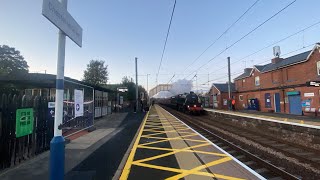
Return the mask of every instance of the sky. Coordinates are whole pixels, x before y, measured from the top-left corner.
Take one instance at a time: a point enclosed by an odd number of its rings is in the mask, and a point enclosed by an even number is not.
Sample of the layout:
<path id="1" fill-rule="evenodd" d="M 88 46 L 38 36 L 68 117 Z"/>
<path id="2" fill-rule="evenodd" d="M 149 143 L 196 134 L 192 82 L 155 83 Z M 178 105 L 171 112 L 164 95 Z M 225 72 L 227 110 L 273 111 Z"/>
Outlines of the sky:
<path id="1" fill-rule="evenodd" d="M 231 57 L 231 73 L 233 78 L 241 74 L 245 67 L 251 67 L 256 64 L 265 64 L 270 62 L 273 57 L 272 46 L 249 57 L 245 57 L 296 32 L 320 21 L 318 13 L 318 0 L 298 0 L 286 9 L 233 46 L 218 56 L 218 54 L 286 6 L 295 0 L 261 0 L 246 14 L 224 35 L 196 61 L 194 60 L 252 5 L 257 0 L 177 0 L 167 44 L 158 78 L 159 84 L 177 81 L 179 79 L 192 79 L 194 88 L 206 88 L 214 82 L 223 83 L 227 81 L 227 57 Z M 67 37 L 66 47 L 65 76 L 80 80 L 83 78 L 83 72 L 91 59 L 104 60 L 108 66 L 110 83 L 120 83 L 123 76 L 135 77 L 135 69 L 134 58 L 138 57 L 138 83 L 147 88 L 147 75 L 148 73 L 148 90 L 156 85 L 156 79 L 173 5 L 175 0 L 68 0 L 68 10 L 83 30 L 83 47 L 79 47 Z M 33 72 L 56 74 L 56 68 L 58 37 L 58 29 L 42 15 L 42 0 L 0 0 L 0 45 L 5 44 L 15 48 L 21 52 L 30 67 L 28 71 Z M 281 42 L 274 44 L 280 46 L 282 58 L 288 57 L 312 49 L 312 44 L 320 41 L 320 25 L 318 24 Z"/>

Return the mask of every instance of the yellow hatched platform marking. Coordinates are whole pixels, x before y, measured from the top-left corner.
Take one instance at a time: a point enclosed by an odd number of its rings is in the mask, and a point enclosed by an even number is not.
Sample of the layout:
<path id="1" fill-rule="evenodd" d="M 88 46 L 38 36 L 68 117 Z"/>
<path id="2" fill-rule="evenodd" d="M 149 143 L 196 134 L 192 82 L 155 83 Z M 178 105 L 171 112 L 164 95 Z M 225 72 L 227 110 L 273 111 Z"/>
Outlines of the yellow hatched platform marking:
<path id="1" fill-rule="evenodd" d="M 134 163 L 134 165 L 145 167 L 149 168 L 162 170 L 167 171 L 179 173 L 184 173 L 190 171 L 188 170 L 181 169 L 166 167 L 154 165 L 143 163 Z M 241 178 L 237 178 L 229 176 L 222 175 L 214 173 L 203 172 L 199 171 L 196 171 L 191 174 L 198 175 L 212 177 L 224 179 L 229 180 L 245 180 Z"/>
<path id="2" fill-rule="evenodd" d="M 165 142 L 173 140 L 183 140 L 184 137 L 189 137 L 198 135 L 196 134 L 187 134 L 189 135 L 180 136 L 172 138 L 167 138 L 163 140 L 155 141 L 147 143 L 141 144 L 142 145 L 147 145 L 156 144 L 161 142 Z"/>
<path id="3" fill-rule="evenodd" d="M 166 131 L 155 133 L 144 135 L 140 136 L 142 137 L 149 138 L 147 137 L 152 137 L 157 135 L 171 133 L 172 132 L 176 132 L 176 130 L 169 130 L 171 131 Z M 182 134 L 188 134 L 191 132 L 185 132 L 184 133 L 183 131 L 178 133 Z"/>
<path id="4" fill-rule="evenodd" d="M 160 131 L 164 131 L 160 129 L 164 129 L 161 127 L 155 127 L 157 128 L 154 127 L 147 130 L 150 130 L 147 132 Z"/>
<path id="5" fill-rule="evenodd" d="M 161 126 L 161 123 L 148 123 L 145 125 L 150 126 L 148 125 L 157 126 Z"/>
<path id="6" fill-rule="evenodd" d="M 169 125 L 164 126 L 154 125 L 145 125 L 145 127 L 156 128 L 161 128 L 159 127 L 164 128 L 167 127 L 169 128 L 173 127 Z"/>
<path id="7" fill-rule="evenodd" d="M 188 139 L 182 139 L 178 138 L 180 139 L 175 139 L 174 140 L 183 140 L 197 142 L 201 142 L 205 143 L 208 141 L 202 140 Z M 172 141 L 173 139 L 173 138 L 156 137 L 151 137 L 153 136 L 147 138 L 153 139 L 168 140 L 170 141 L 170 138 Z M 156 143 L 157 143 L 157 141 L 153 141 Z M 196 135 L 195 133 L 194 135 Z"/>
<path id="8" fill-rule="evenodd" d="M 197 167 L 192 169 L 188 171 L 186 171 L 182 173 L 175 176 L 173 176 L 169 178 L 166 179 L 169 180 L 173 180 L 180 179 L 188 175 L 193 174 L 196 172 L 197 172 L 203 169 L 207 168 L 211 166 L 217 165 L 231 160 L 233 159 L 230 157 L 224 157 L 224 158 L 217 160 L 211 162 Z"/>
<path id="9" fill-rule="evenodd" d="M 189 175 L 197 175 L 217 178 L 231 180 L 240 180 L 242 179 L 229 176 L 214 173 L 204 172 L 200 171 L 206 168 L 227 162 L 233 159 L 227 155 L 222 153 L 218 153 L 196 150 L 196 148 L 204 147 L 211 145 L 211 144 L 204 140 L 190 139 L 188 137 L 199 136 L 191 130 L 186 126 L 180 122 L 175 119 L 171 118 L 163 118 L 166 117 L 161 111 L 160 113 L 158 108 L 159 116 L 149 115 L 149 111 L 144 120 L 140 131 L 128 158 L 127 162 L 119 179 L 127 179 L 129 175 L 132 165 L 173 172 L 178 173 L 178 174 L 169 178 L 169 180 L 176 179 L 180 179 Z M 189 170 L 183 169 L 179 169 L 149 164 L 145 163 L 148 161 L 154 160 L 173 155 L 181 152 L 194 153 L 198 153 L 210 155 L 221 158 Z M 149 146 L 159 143 L 164 142 L 176 141 L 174 140 L 181 140 L 186 141 L 199 142 L 200 144 L 180 149 L 165 148 Z M 138 148 L 145 149 L 155 150 L 166 151 L 165 153 L 158 155 L 138 160 L 134 160 L 135 153 Z M 175 133 L 177 132 L 181 135 L 176 137 L 170 138 L 160 137 L 156 137 L 156 135 L 171 133 Z M 147 138 L 157 140 L 147 143 L 139 144 L 141 138 Z M 164 131 L 163 128 L 172 128 L 173 130 Z M 142 135 L 143 132 L 147 132 L 151 134 Z"/>
<path id="10" fill-rule="evenodd" d="M 144 162 L 148 161 L 153 160 L 164 157 L 175 154 L 179 152 L 183 152 L 185 150 L 194 149 L 192 148 L 202 147 L 210 145 L 210 143 L 204 143 L 206 144 L 202 144 L 188 147 L 181 149 L 180 149 L 170 152 L 155 156 L 143 159 L 141 159 L 133 162 Z"/>
<path id="11" fill-rule="evenodd" d="M 216 153 L 204 151 L 192 150 L 191 150 L 187 149 L 189 150 L 184 150 L 180 152 L 194 152 L 204 154 L 214 155 L 216 156 L 227 157 L 228 155 L 221 153 Z M 138 145 L 138 148 L 152 149 L 156 150 L 171 151 L 176 151 L 180 149 L 165 148 L 153 147 L 148 146 L 144 146 Z"/>
<path id="12" fill-rule="evenodd" d="M 162 131 L 149 129 L 143 130 L 146 132 L 164 132 Z M 179 129 L 182 130 L 189 130 L 189 128 L 185 128 L 183 129 Z"/>

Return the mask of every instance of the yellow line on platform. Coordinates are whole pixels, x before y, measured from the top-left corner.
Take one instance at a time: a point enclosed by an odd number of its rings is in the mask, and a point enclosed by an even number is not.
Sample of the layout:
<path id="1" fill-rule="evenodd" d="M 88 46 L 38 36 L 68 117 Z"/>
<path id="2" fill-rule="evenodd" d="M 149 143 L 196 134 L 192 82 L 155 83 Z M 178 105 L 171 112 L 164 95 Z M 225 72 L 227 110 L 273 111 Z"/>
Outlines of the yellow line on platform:
<path id="1" fill-rule="evenodd" d="M 154 130 L 150 129 L 146 129 L 143 131 L 148 132 L 164 132 L 162 131 Z M 179 129 L 180 131 L 183 130 L 189 130 L 189 128 L 185 128 L 183 129 Z M 176 131 L 175 129 L 174 131 Z"/>
<path id="2" fill-rule="evenodd" d="M 155 169 L 167 171 L 178 173 L 186 173 L 190 171 L 188 170 L 180 169 L 168 167 L 154 165 L 150 164 L 142 163 L 138 163 L 134 162 L 133 164 L 138 166 L 150 168 Z M 243 179 L 231 177 L 232 176 L 228 176 L 212 173 L 197 171 L 195 171 L 191 174 L 203 176 L 214 177 L 229 180 L 243 180 Z"/>
<path id="3" fill-rule="evenodd" d="M 143 135 L 141 137 L 147 138 L 152 137 L 156 135 L 165 134 L 173 132 L 176 132 L 176 130 L 169 130 L 171 131 L 166 131 L 155 133 Z M 181 134 L 190 134 L 190 132 L 178 132 Z"/>
<path id="4" fill-rule="evenodd" d="M 136 163 L 144 162 L 148 161 L 153 160 L 164 157 L 175 154 L 179 152 L 181 152 L 188 149 L 193 149 L 199 147 L 201 147 L 211 145 L 210 143 L 203 143 L 205 144 L 194 145 L 196 146 L 191 146 L 181 149 L 180 149 L 170 152 L 155 156 L 143 159 L 141 159 L 133 162 Z"/>
<path id="5" fill-rule="evenodd" d="M 145 137 L 147 136 L 140 136 L 143 137 L 151 139 L 167 140 L 169 141 L 172 140 L 182 140 L 187 141 L 198 142 L 205 143 L 208 141 L 202 140 L 192 139 L 180 138 L 183 136 L 179 136 L 172 138 L 159 137 L 149 136 Z M 155 141 L 151 143 L 154 144 L 155 144 L 159 142 L 165 142 L 163 141 Z M 193 134 L 189 134 L 190 136 L 192 135 L 196 136 L 194 135 L 198 135 L 194 133 Z M 144 144 L 141 145 L 148 145 L 148 143 Z"/>
<path id="6" fill-rule="evenodd" d="M 144 127 L 147 120 L 148 115 L 149 117 L 149 112 L 150 112 L 149 110 L 144 119 L 144 121 L 139 133 L 135 142 L 128 158 L 125 166 L 120 177 L 121 180 L 124 180 L 128 178 L 132 164 L 132 161 L 133 163 L 135 153 L 140 140 Z"/>
<path id="7" fill-rule="evenodd" d="M 166 179 L 168 180 L 173 180 L 180 179 L 191 174 L 193 174 L 199 171 L 208 167 L 216 165 L 232 160 L 232 158 L 230 157 L 225 157 L 220 159 L 219 159 L 203 165 L 197 167 L 190 170 L 184 172 L 175 176 L 173 176 L 169 178 Z M 229 180 L 230 178 L 236 180 L 234 179 L 239 179 L 237 178 L 232 177 L 228 178 Z"/>
<path id="8" fill-rule="evenodd" d="M 165 129 L 163 128 L 159 126 L 159 127 L 148 128 L 148 129 L 145 128 L 144 131 L 145 132 L 160 131 L 164 131 L 160 129 Z M 146 131 L 147 129 L 149 131 Z"/>
<path id="9" fill-rule="evenodd" d="M 194 134 L 183 135 L 185 136 L 180 136 L 172 138 L 167 138 L 162 140 L 150 142 L 149 143 L 139 144 L 142 145 L 147 145 L 154 144 L 158 143 L 163 142 L 174 140 L 183 140 L 184 137 L 196 136 L 198 134 L 192 133 Z M 196 141 L 198 141 L 197 139 Z"/>
<path id="10" fill-rule="evenodd" d="M 227 157 L 228 155 L 221 153 L 208 152 L 204 151 L 192 150 L 183 150 L 183 152 L 192 152 L 206 154 L 218 156 L 223 157 Z M 138 148 L 151 149 L 156 150 L 171 151 L 176 151 L 181 149 L 164 148 L 154 147 L 148 146 L 144 146 L 138 145 Z"/>
<path id="11" fill-rule="evenodd" d="M 145 127 L 152 128 L 166 127 L 171 127 L 173 126 L 167 125 L 168 126 L 155 125 L 145 125 Z"/>

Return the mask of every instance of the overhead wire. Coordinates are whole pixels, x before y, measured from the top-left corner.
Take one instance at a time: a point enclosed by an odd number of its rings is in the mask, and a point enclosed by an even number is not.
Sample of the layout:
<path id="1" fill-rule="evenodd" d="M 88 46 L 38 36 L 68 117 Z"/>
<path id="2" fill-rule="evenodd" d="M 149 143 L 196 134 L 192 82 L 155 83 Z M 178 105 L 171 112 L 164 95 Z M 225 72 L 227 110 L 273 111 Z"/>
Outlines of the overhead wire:
<path id="1" fill-rule="evenodd" d="M 240 38 L 236 41 L 227 47 L 219 53 L 209 60 L 204 64 L 191 73 L 187 76 L 185 78 L 189 77 L 192 74 L 202 68 L 213 60 L 215 59 L 223 53 L 238 43 L 251 34 L 262 26 L 269 21 L 278 15 L 293 4 L 298 0 L 293 0 L 293 1 L 278 11 L 270 17 L 261 23 L 253 29 Z"/>
<path id="2" fill-rule="evenodd" d="M 175 76 L 175 73 L 168 82 L 167 84 L 169 84 L 171 81 Z"/>
<path id="3" fill-rule="evenodd" d="M 175 10 L 176 4 L 176 0 L 175 0 L 173 8 L 171 15 L 168 29 L 164 45 L 161 57 L 160 63 L 158 69 L 158 70 L 157 74 L 156 79 L 158 85 L 158 75 L 162 64 L 163 58 L 165 51 L 167 43 L 168 37 L 170 32 L 171 26 L 172 21 Z"/>
<path id="4" fill-rule="evenodd" d="M 221 35 L 217 38 L 202 52 L 190 65 L 185 68 L 183 72 L 185 72 L 185 70 L 192 66 L 204 53 L 213 46 L 216 42 L 222 38 L 222 36 L 226 34 L 238 21 L 244 17 L 244 15 L 248 13 L 260 0 L 256 0 L 241 16 L 226 29 Z"/>
<path id="5" fill-rule="evenodd" d="M 281 39 L 258 50 L 245 56 L 245 57 L 239 59 L 233 62 L 230 63 L 233 64 L 234 64 L 243 60 L 264 50 L 279 43 L 288 39 L 296 35 L 306 31 L 307 30 L 315 26 L 320 24 L 320 21 L 317 21 L 317 22 L 304 28 L 289 35 Z M 223 69 L 228 67 L 229 66 L 224 66 L 215 70 L 210 73 L 211 75 L 214 72 L 216 72 Z"/>

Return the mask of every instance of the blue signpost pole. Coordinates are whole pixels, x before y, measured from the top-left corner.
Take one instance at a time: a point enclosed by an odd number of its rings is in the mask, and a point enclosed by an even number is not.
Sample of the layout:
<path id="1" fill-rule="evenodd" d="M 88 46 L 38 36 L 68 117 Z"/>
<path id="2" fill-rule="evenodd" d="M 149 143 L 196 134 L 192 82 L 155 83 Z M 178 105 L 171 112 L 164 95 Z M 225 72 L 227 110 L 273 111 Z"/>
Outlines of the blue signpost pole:
<path id="1" fill-rule="evenodd" d="M 54 132 L 54 136 L 50 144 L 50 180 L 63 180 L 64 178 L 65 153 L 65 141 L 62 135 L 62 130 L 58 127 L 62 124 L 63 116 L 63 105 L 64 83 L 64 76 L 65 54 L 66 35 L 63 31 L 59 30 L 58 53 L 57 65 L 56 86 L 56 92 L 55 109 Z M 60 2 L 67 10 L 67 0 L 60 0 Z"/>

